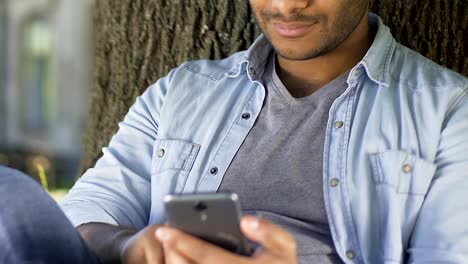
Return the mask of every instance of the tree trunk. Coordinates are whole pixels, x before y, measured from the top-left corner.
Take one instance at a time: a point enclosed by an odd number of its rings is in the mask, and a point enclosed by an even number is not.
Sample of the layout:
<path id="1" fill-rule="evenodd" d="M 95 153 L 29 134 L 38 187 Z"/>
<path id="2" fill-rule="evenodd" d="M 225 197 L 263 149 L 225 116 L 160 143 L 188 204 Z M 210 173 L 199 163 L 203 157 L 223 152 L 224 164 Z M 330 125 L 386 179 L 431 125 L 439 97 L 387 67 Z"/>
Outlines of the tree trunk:
<path id="1" fill-rule="evenodd" d="M 390 26 L 392 33 L 397 40 L 404 45 L 418 51 L 425 56 L 438 63 L 454 70 L 468 77 L 468 58 L 466 52 L 467 47 L 468 17 L 467 0 L 375 0 L 371 10 L 380 15 L 385 23 Z"/>
<path id="2" fill-rule="evenodd" d="M 185 61 L 203 58 L 218 59 L 247 48 L 259 34 L 249 7 L 249 1 L 238 0 L 97 0 L 95 10 L 96 49 L 95 54 L 95 73 L 88 126 L 84 141 L 83 169 L 90 168 L 101 155 L 101 148 L 106 145 L 117 129 L 117 125 L 134 102 L 135 98 L 159 78 L 167 74 L 170 69 Z M 466 0 L 375 0 L 371 10 L 381 15 L 385 23 L 390 26 L 395 37 L 404 44 L 443 65 L 468 75 L 468 60 L 465 54 L 464 37 L 466 40 L 467 20 Z"/>
<path id="3" fill-rule="evenodd" d="M 135 98 L 159 78 L 167 74 L 169 70 L 188 60 L 203 58 L 217 59 L 247 48 L 259 33 L 254 24 L 248 1 L 238 0 L 117 0 L 97 0 L 95 10 L 96 50 L 95 74 L 88 125 L 84 141 L 83 169 L 92 166 L 101 154 L 101 148 L 109 143 L 111 135 L 117 131 L 117 125 L 134 102 Z"/>

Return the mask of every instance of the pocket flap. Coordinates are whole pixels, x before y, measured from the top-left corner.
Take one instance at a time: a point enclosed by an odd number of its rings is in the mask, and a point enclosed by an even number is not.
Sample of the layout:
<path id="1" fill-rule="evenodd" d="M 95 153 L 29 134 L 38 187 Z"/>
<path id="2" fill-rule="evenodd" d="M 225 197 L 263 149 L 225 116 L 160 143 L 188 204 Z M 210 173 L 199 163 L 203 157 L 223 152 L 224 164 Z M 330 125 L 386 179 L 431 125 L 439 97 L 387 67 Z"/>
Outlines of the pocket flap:
<path id="1" fill-rule="evenodd" d="M 388 151 L 383 153 L 370 154 L 369 156 L 372 169 L 373 179 L 375 184 L 387 184 L 394 187 L 398 193 L 425 195 L 427 192 L 436 169 L 436 165 L 413 155 L 400 151 Z"/>
<path id="2" fill-rule="evenodd" d="M 157 139 L 154 144 L 152 163 L 152 174 L 156 174 L 168 170 L 173 170 L 190 171 L 200 148 L 200 145 L 192 143 L 187 141 L 179 140 Z"/>

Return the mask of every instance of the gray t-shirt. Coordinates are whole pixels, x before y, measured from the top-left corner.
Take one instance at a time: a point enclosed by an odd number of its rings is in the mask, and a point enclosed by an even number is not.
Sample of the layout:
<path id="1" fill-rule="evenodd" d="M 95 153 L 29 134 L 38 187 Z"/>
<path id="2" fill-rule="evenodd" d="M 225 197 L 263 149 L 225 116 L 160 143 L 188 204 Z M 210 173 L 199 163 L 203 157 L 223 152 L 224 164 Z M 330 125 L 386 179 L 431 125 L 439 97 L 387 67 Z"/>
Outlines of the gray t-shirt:
<path id="1" fill-rule="evenodd" d="M 245 214 L 259 215 L 283 227 L 296 238 L 299 263 L 343 263 L 339 258 L 334 247 L 324 204 L 322 170 L 325 133 L 329 110 L 333 101 L 346 90 L 348 72 L 342 75 L 311 95 L 300 98 L 294 98 L 283 84 L 276 73 L 275 66 L 276 56 L 273 52 L 267 61 L 262 79 L 266 89 L 266 98 L 260 114 L 255 124 L 240 148 L 225 175 L 219 191 L 232 191 L 238 194 Z"/>

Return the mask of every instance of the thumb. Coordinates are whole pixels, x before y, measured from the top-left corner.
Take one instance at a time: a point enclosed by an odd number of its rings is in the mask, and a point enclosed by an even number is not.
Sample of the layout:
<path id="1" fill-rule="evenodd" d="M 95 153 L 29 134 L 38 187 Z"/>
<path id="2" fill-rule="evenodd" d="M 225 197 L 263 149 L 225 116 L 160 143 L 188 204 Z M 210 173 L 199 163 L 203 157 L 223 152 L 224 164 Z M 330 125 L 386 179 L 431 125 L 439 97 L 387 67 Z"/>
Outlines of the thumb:
<path id="1" fill-rule="evenodd" d="M 266 250 L 276 254 L 284 252 L 288 254 L 296 254 L 296 242 L 292 235 L 287 232 L 280 227 L 266 220 L 262 219 L 252 216 L 244 216 L 241 221 L 241 228 L 244 234 L 250 239 L 262 245 Z"/>

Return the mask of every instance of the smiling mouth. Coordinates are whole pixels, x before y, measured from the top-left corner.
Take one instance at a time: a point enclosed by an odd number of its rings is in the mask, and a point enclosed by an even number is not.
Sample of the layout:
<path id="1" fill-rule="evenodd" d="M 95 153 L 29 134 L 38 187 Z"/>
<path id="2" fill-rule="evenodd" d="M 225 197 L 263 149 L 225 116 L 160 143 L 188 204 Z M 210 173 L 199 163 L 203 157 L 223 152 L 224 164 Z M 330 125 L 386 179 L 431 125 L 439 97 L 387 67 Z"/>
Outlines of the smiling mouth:
<path id="1" fill-rule="evenodd" d="M 295 38 L 303 36 L 309 28 L 316 24 L 317 23 L 308 24 L 293 22 L 273 22 L 272 26 L 278 34 L 284 37 L 291 38 Z"/>

